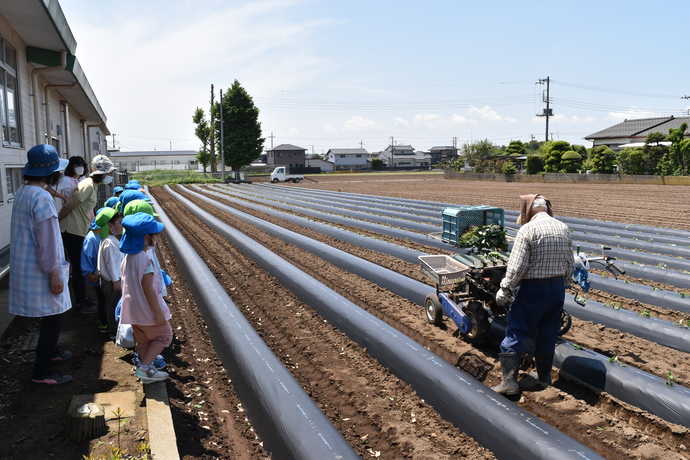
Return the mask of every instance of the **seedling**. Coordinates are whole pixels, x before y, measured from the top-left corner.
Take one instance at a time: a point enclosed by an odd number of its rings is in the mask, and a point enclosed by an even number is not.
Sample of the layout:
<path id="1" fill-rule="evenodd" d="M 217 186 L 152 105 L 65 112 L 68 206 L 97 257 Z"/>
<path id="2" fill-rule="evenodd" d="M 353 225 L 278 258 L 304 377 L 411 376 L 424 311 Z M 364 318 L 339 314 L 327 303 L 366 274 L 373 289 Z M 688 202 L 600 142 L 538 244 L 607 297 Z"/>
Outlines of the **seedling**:
<path id="1" fill-rule="evenodd" d="M 648 309 L 644 309 L 640 314 L 640 316 L 649 317 L 651 317 L 651 314 L 649 310 Z"/>
<path id="2" fill-rule="evenodd" d="M 620 362 L 617 356 L 614 356 L 609 358 L 609 362 L 618 364 L 622 367 L 627 367 L 627 365 L 623 363 Z"/>
<path id="3" fill-rule="evenodd" d="M 673 386 L 673 381 L 675 381 L 675 378 L 671 372 L 672 371 L 667 371 L 666 373 L 667 377 L 667 381 L 666 384 L 670 386 Z"/>

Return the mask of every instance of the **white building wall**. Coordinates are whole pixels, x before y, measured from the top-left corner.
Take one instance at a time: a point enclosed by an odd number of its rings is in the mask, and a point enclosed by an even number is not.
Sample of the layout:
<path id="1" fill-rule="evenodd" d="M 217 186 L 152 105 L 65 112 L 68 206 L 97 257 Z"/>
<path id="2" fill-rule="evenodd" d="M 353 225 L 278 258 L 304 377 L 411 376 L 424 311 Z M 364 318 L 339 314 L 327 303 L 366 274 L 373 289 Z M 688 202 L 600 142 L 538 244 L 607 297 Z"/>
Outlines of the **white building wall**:
<path id="1" fill-rule="evenodd" d="M 20 112 L 19 117 L 24 147 L 5 147 L 0 140 L 0 249 L 4 248 L 10 244 L 10 230 L 12 199 L 8 194 L 8 171 L 14 171 L 18 168 L 22 168 L 26 162 L 26 145 L 33 145 L 34 137 L 33 109 L 31 96 L 30 67 L 26 60 L 26 45 L 18 36 L 4 19 L 0 17 L 0 36 L 17 51 L 17 65 L 20 105 Z"/>

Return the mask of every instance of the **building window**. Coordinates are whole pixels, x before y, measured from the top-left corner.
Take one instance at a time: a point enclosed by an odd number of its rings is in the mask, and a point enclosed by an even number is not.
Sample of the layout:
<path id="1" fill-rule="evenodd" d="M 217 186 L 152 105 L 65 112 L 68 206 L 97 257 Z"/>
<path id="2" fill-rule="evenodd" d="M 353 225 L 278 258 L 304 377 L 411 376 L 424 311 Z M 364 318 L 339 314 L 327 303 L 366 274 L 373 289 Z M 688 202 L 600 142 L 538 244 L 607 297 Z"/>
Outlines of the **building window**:
<path id="1" fill-rule="evenodd" d="M 343 159 L 346 158 L 346 155 L 339 155 L 339 157 Z"/>
<path id="2" fill-rule="evenodd" d="M 356 157 L 356 158 L 360 158 L 363 156 L 361 154 L 357 154 Z"/>
<path id="3" fill-rule="evenodd" d="M 23 167 L 8 167 L 6 169 L 7 199 L 13 198 L 16 192 L 23 182 Z"/>
<path id="4" fill-rule="evenodd" d="M 280 151 L 277 156 L 280 157 L 284 156 L 283 155 L 282 151 L 281 153 Z"/>
<path id="5" fill-rule="evenodd" d="M 4 40 L 0 38 L 0 119 L 2 127 L 2 139 L 4 145 L 21 146 L 21 138 L 19 114 L 19 91 L 16 64 L 17 64 L 16 51 Z"/>
<path id="6" fill-rule="evenodd" d="M 291 157 L 295 154 L 292 152 L 288 152 L 288 156 Z"/>

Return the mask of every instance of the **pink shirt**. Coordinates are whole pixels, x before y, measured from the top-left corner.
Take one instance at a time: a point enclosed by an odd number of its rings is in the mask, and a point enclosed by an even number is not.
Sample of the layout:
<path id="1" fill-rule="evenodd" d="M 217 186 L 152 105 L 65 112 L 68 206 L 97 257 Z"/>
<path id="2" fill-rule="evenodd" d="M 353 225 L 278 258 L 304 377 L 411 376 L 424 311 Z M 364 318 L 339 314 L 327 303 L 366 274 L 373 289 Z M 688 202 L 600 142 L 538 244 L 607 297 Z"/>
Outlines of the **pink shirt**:
<path id="1" fill-rule="evenodd" d="M 155 265 L 153 261 L 152 249 L 134 254 L 126 254 L 122 261 L 120 273 L 121 273 L 122 292 L 121 323 L 144 326 L 155 326 L 157 322 L 155 316 L 148 303 L 142 287 L 142 280 L 145 273 L 153 273 Z M 161 276 L 154 273 L 153 280 L 153 286 L 156 293 L 158 302 L 166 320 L 171 319 L 171 313 L 161 293 Z"/>

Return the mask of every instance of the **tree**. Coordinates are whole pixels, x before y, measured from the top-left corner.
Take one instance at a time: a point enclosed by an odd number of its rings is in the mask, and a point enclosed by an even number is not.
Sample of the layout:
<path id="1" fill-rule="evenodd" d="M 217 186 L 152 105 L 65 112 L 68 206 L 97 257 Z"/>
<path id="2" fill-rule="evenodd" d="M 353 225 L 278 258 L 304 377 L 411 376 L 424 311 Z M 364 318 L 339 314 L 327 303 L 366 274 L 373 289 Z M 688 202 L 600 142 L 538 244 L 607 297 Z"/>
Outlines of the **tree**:
<path id="1" fill-rule="evenodd" d="M 545 172 L 564 172 L 561 163 L 561 156 L 567 151 L 572 150 L 572 149 L 568 141 L 549 141 L 542 144 L 541 149 L 543 153 L 544 163 L 545 164 L 544 168 Z"/>
<path id="2" fill-rule="evenodd" d="M 682 123 L 680 127 L 676 129 L 669 129 L 669 134 L 665 139 L 673 144 L 669 148 L 669 159 L 674 168 L 674 174 L 687 176 L 690 158 L 690 139 L 687 139 L 684 134 L 687 128 L 687 123 Z"/>
<path id="3" fill-rule="evenodd" d="M 242 166 L 246 166 L 259 157 L 262 151 L 265 138 L 261 137 L 261 126 L 258 121 L 259 109 L 254 105 L 253 100 L 236 79 L 231 87 L 223 96 L 219 104 L 222 108 L 223 130 L 223 147 L 225 159 L 225 165 L 231 167 L 233 171 L 238 171 Z M 220 122 L 216 132 L 220 140 Z"/>
<path id="4" fill-rule="evenodd" d="M 516 165 L 509 159 L 505 159 L 501 167 L 501 173 L 504 174 L 514 174 L 518 172 Z"/>
<path id="5" fill-rule="evenodd" d="M 212 173 L 217 171 L 215 149 L 215 133 L 214 108 L 215 103 L 214 98 L 214 86 L 211 85 L 210 112 L 210 123 L 206 118 L 203 109 L 197 107 L 193 116 L 193 121 L 196 126 L 195 131 L 195 135 L 199 138 L 202 143 L 201 149 L 197 153 L 196 158 L 203 167 L 205 175 L 208 166 L 210 165 Z"/>
<path id="6" fill-rule="evenodd" d="M 206 174 L 207 168 L 212 160 L 209 150 L 209 142 L 210 134 L 212 130 L 205 116 L 203 109 L 197 107 L 193 116 L 193 121 L 196 125 L 195 134 L 199 139 L 201 141 L 202 145 L 196 156 L 197 160 L 203 167 L 204 174 Z"/>
<path id="7" fill-rule="evenodd" d="M 487 139 L 470 143 L 464 143 L 460 150 L 460 156 L 463 162 L 476 170 L 477 163 L 489 159 L 493 154 L 496 148 L 494 144 Z M 478 173 L 482 171 L 474 171 Z"/>
<path id="8" fill-rule="evenodd" d="M 531 154 L 527 156 L 526 163 L 526 174 L 530 174 L 534 175 L 544 171 L 544 163 L 543 158 L 539 155 L 535 154 Z"/>
<path id="9" fill-rule="evenodd" d="M 383 170 L 383 160 L 378 158 L 371 160 L 372 168 L 372 170 L 376 170 L 378 171 Z"/>
<path id="10" fill-rule="evenodd" d="M 616 161 L 616 153 L 606 145 L 601 145 L 594 148 L 589 152 L 588 163 L 592 173 L 597 174 L 610 174 L 614 173 Z"/>
<path id="11" fill-rule="evenodd" d="M 505 149 L 505 155 L 525 155 L 527 152 L 525 145 L 522 141 L 518 140 L 510 141 L 509 145 Z"/>
<path id="12" fill-rule="evenodd" d="M 619 173 L 633 175 L 641 175 L 646 174 L 647 168 L 644 153 L 641 148 L 626 148 L 617 153 L 616 163 L 618 164 Z"/>
<path id="13" fill-rule="evenodd" d="M 648 135 L 645 140 L 645 144 L 642 149 L 645 163 L 645 174 L 672 175 L 674 167 L 671 163 L 668 154 L 669 150 L 667 146 L 660 143 L 667 138 L 664 134 L 656 132 Z"/>
<path id="14" fill-rule="evenodd" d="M 581 155 L 577 152 L 573 150 L 567 150 L 561 157 L 561 170 L 566 173 L 575 173 L 579 172 L 582 168 L 582 159 Z"/>

